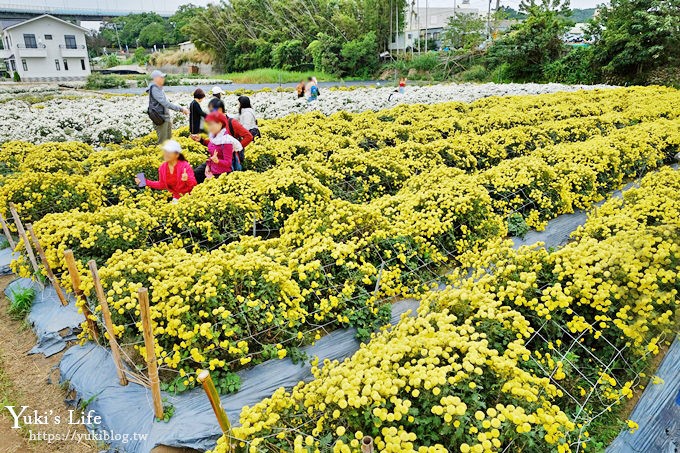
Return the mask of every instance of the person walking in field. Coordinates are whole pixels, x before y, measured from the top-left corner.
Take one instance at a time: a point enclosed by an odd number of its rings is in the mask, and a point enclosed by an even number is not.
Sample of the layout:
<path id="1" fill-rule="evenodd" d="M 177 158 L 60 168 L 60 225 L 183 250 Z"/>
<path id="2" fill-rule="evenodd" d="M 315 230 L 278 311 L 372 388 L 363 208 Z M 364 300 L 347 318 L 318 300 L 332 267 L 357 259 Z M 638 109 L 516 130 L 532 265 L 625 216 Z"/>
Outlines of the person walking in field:
<path id="1" fill-rule="evenodd" d="M 206 96 L 202 89 L 198 88 L 193 92 L 193 98 L 194 98 L 189 107 L 190 112 L 189 115 L 189 125 L 191 134 L 198 134 L 202 132 L 203 128 L 203 121 L 207 114 L 202 108 L 200 103 Z"/>
<path id="2" fill-rule="evenodd" d="M 152 81 L 148 86 L 149 99 L 148 114 L 153 123 L 158 136 L 158 143 L 161 144 L 172 138 L 172 119 L 169 110 L 180 111 L 186 115 L 190 114 L 187 108 L 169 102 L 163 90 L 166 74 L 158 70 L 154 70 L 151 74 Z"/>
<path id="3" fill-rule="evenodd" d="M 233 136 L 229 134 L 228 129 L 229 122 L 233 120 L 227 118 L 227 116 L 220 112 L 212 112 L 207 115 L 205 124 L 209 134 L 209 139 L 196 140 L 208 147 L 208 159 L 205 164 L 204 175 L 204 179 L 216 178 L 224 174 L 230 173 L 241 168 L 240 157 L 243 147 L 239 141 Z"/>
<path id="4" fill-rule="evenodd" d="M 184 195 L 190 193 L 197 184 L 193 169 L 182 153 L 181 145 L 176 140 L 169 140 L 163 143 L 162 148 L 164 153 L 163 158 L 164 161 L 159 168 L 157 181 L 146 179 L 142 173 L 134 179 L 138 186 L 143 187 L 147 187 L 157 190 L 168 190 L 172 195 L 174 204 Z"/>
<path id="5" fill-rule="evenodd" d="M 245 96 L 241 96 L 238 98 L 239 108 L 239 115 L 238 119 L 245 129 L 246 129 L 250 132 L 254 139 L 261 136 L 258 126 L 257 119 L 249 97 Z"/>

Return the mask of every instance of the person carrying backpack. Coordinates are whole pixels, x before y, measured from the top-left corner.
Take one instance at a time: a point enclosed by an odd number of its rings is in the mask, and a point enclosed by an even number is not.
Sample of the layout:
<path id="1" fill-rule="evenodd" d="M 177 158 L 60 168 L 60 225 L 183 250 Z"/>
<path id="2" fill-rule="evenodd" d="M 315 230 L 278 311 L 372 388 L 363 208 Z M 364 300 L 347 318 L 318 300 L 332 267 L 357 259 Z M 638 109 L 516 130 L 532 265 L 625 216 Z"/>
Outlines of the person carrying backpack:
<path id="1" fill-rule="evenodd" d="M 196 167 L 194 170 L 198 183 L 202 183 L 211 174 L 215 176 L 214 171 L 220 172 L 217 175 L 227 172 L 235 171 L 241 171 L 244 159 L 244 148 L 252 142 L 253 138 L 249 131 L 238 121 L 228 117 L 220 111 L 213 111 L 206 118 L 206 126 L 210 133 L 210 139 L 204 139 L 196 134 L 189 136 L 195 141 L 201 143 L 208 148 L 209 155 L 207 162 Z M 228 171 L 221 166 L 215 170 L 215 167 L 221 162 L 216 162 L 213 158 L 215 149 L 211 150 L 210 144 L 215 139 L 213 145 L 217 146 L 229 144 L 233 145 L 232 164 Z M 218 160 L 224 161 L 229 160 L 227 155 L 221 158 L 218 151 Z M 219 151 L 224 152 L 221 148 Z"/>
<path id="2" fill-rule="evenodd" d="M 147 90 L 149 94 L 149 104 L 147 112 L 153 123 L 158 136 L 158 143 L 161 144 L 172 138 L 172 119 L 170 115 L 170 110 L 180 111 L 186 115 L 190 115 L 188 109 L 169 102 L 163 90 L 166 74 L 158 70 L 154 70 L 151 74 L 152 81 Z"/>

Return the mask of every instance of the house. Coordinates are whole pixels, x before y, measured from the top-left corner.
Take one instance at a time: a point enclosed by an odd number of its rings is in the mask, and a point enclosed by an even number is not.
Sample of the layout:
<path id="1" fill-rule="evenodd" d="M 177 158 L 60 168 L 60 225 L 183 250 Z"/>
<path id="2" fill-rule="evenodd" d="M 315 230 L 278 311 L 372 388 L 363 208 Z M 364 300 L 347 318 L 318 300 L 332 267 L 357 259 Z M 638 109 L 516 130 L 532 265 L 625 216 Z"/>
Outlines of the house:
<path id="1" fill-rule="evenodd" d="M 449 18 L 455 15 L 453 13 L 464 14 L 470 14 L 481 15 L 480 10 L 470 7 L 469 2 L 463 1 L 461 5 L 456 6 L 455 9 L 450 7 L 431 7 L 427 8 L 419 7 L 407 8 L 405 22 L 405 31 L 393 35 L 388 49 L 395 51 L 401 51 L 413 49 L 418 50 L 419 44 L 425 51 L 425 40 L 427 39 L 429 49 L 433 47 L 440 48 L 442 35 L 447 26 Z"/>
<path id="2" fill-rule="evenodd" d="M 87 29 L 50 15 L 45 14 L 26 20 L 17 20 L 0 22 L 2 29 L 2 40 L 3 48 L 0 52 L 0 60 L 3 60 L 10 75 L 18 73 L 22 81 L 46 81 L 77 80 L 86 78 L 91 72 L 85 37 Z"/>
<path id="3" fill-rule="evenodd" d="M 191 52 L 197 49 L 194 43 L 190 41 L 184 41 L 186 42 L 179 43 L 179 50 L 182 52 Z"/>

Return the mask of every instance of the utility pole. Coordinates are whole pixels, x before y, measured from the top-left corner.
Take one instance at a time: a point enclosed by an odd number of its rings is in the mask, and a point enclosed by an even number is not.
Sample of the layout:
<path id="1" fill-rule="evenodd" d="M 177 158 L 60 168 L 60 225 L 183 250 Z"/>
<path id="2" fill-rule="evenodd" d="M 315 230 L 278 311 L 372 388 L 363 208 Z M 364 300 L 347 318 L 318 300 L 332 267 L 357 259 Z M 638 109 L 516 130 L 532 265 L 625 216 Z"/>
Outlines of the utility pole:
<path id="1" fill-rule="evenodd" d="M 491 36 L 491 18 L 490 14 L 491 10 L 491 6 L 492 0 L 489 0 L 488 6 L 487 19 L 487 38 L 488 40 Z"/>
<path id="2" fill-rule="evenodd" d="M 421 0 L 416 0 L 417 22 L 417 26 L 418 46 L 418 52 L 420 55 L 421 51 L 421 38 L 420 34 L 421 30 L 420 21 L 420 16 L 419 1 Z"/>
<path id="3" fill-rule="evenodd" d="M 425 50 L 426 54 L 428 51 L 428 28 L 429 24 L 428 20 L 429 20 L 428 16 L 429 12 L 429 0 L 425 0 L 426 4 L 425 9 Z"/>
<path id="4" fill-rule="evenodd" d="M 399 5 L 401 1 L 402 0 L 396 0 L 395 3 L 395 13 L 396 17 L 395 26 L 395 37 L 396 47 L 399 48 L 399 28 L 400 30 L 399 23 Z"/>

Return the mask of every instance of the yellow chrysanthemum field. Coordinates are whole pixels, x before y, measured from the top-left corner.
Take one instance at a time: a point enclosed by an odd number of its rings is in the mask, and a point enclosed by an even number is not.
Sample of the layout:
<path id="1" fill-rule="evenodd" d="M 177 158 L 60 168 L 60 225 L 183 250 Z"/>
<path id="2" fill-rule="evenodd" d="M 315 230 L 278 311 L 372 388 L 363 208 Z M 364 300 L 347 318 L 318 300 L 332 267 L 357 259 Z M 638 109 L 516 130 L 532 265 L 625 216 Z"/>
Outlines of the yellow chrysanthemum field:
<path id="1" fill-rule="evenodd" d="M 601 451 L 626 422 L 622 407 L 648 382 L 650 361 L 678 329 L 680 249 L 680 175 L 668 167 L 680 149 L 680 92 L 671 88 L 637 87 L 518 97 L 490 98 L 468 104 L 406 105 L 379 112 L 293 115 L 262 122 L 262 138 L 247 148 L 246 170 L 200 185 L 176 204 L 169 204 L 165 194 L 136 189 L 133 178 L 139 172 L 154 173 L 160 161 L 154 135 L 96 150 L 79 143 L 5 143 L 0 149 L 0 212 L 13 202 L 24 220 L 32 223 L 51 267 L 70 288 L 63 251 L 74 250 L 94 321 L 102 323 L 86 261 L 96 260 L 120 343 L 139 345 L 131 358 L 144 359 L 138 288 L 149 287 L 156 348 L 164 389 L 179 393 L 195 386 L 197 373 L 208 369 L 222 393 L 238 390 L 237 370 L 289 356 L 313 362 L 314 380 L 278 392 L 243 411 L 232 438 L 221 438 L 215 451 L 289 452 L 356 452 L 364 436 L 371 436 L 379 452 Z M 592 207 L 628 182 L 640 179 L 636 187 L 596 208 L 567 244 L 554 250 L 536 246 L 514 249 L 506 238 L 544 229 L 552 218 Z M 318 363 L 300 351 L 334 329 L 354 327 L 364 345 L 345 361 Z M 420 309 L 389 327 L 391 303 L 406 298 L 420 299 Z M 180 130 L 180 141 L 193 165 L 205 160 L 203 151 Z M 12 264 L 19 275 L 31 275 L 27 259 L 21 257 Z"/>

